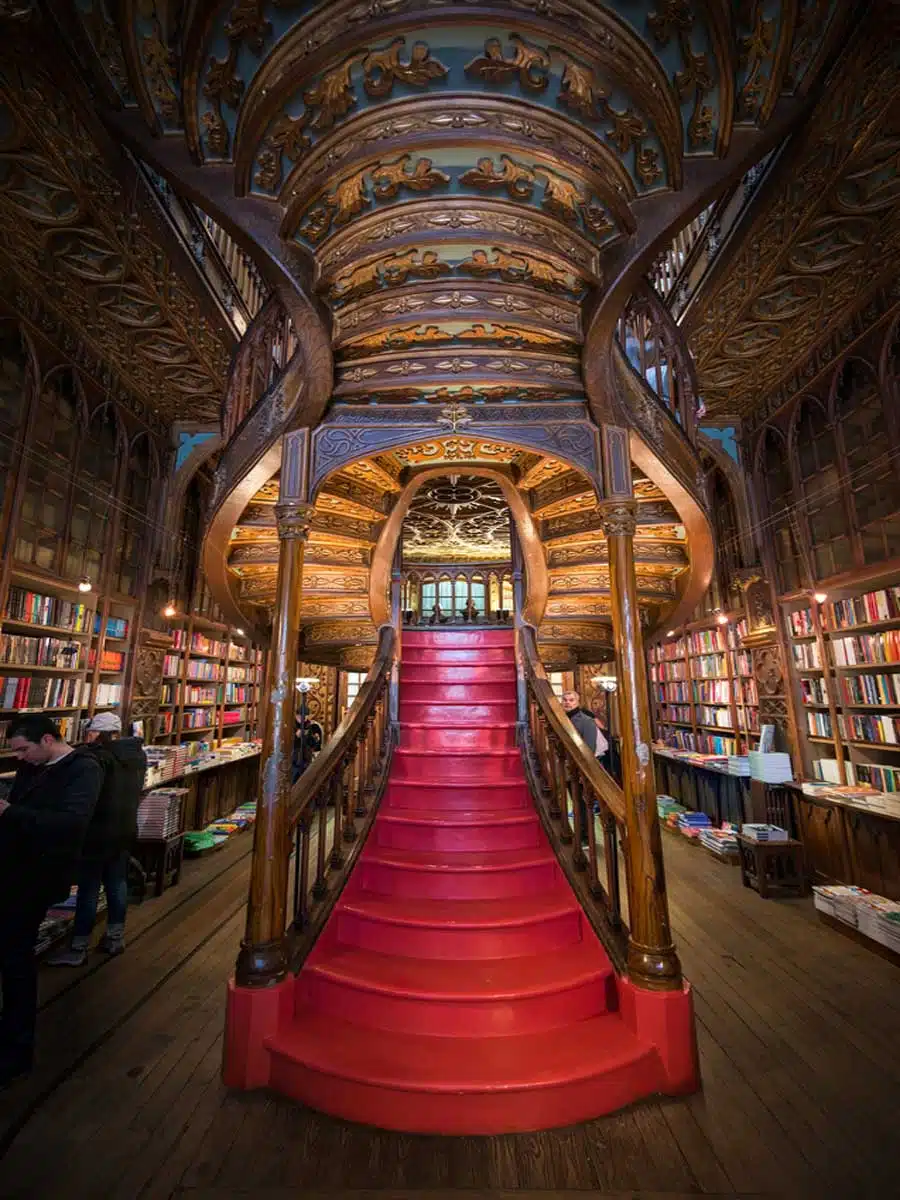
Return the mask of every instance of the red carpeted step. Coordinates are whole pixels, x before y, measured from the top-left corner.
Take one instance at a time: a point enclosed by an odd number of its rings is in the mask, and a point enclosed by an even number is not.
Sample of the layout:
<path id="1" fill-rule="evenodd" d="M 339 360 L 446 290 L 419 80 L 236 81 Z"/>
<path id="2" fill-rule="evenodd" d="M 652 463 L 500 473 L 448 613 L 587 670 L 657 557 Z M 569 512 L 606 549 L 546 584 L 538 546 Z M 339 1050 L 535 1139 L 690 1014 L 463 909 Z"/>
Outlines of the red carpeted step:
<path id="1" fill-rule="evenodd" d="M 469 727 L 480 724 L 515 724 L 517 716 L 515 700 L 499 700 L 474 703 L 470 700 L 444 703 L 438 702 L 407 702 L 401 699 L 399 710 L 400 723 L 403 727 L 412 724 L 437 725 L 444 727 Z"/>
<path id="2" fill-rule="evenodd" d="M 410 750 L 424 750 L 453 752 L 459 750 L 469 751 L 515 749 L 515 725 L 511 723 L 495 723 L 481 722 L 467 727 L 429 724 L 418 722 L 402 723 L 400 743 L 403 748 Z"/>
<path id="3" fill-rule="evenodd" d="M 454 812 L 388 808 L 379 815 L 374 834 L 375 844 L 381 847 L 403 849 L 436 850 L 449 852 L 509 850 L 536 847 L 544 843 L 539 818 L 533 809 L 491 811 L 463 810 Z"/>
<path id="4" fill-rule="evenodd" d="M 324 934 L 323 941 L 413 958 L 467 960 L 478 962 L 487 959 L 556 953 L 559 949 L 582 941 L 584 917 L 572 893 L 560 876 L 553 889 L 534 895 L 509 897 L 487 901 L 461 900 L 435 900 L 378 895 L 358 890 L 353 879 Z"/>
<path id="5" fill-rule="evenodd" d="M 608 1113 L 660 1088 L 661 1072 L 656 1052 L 630 1034 L 613 1013 L 578 1022 L 571 1029 L 504 1037 L 441 1037 L 381 1030 L 376 1037 L 368 1027 L 336 1018 L 313 1008 L 300 1008 L 292 1026 L 271 1039 L 273 1088 L 343 1119 L 402 1131 L 454 1135 L 494 1134 L 566 1126 Z"/>
<path id="6" fill-rule="evenodd" d="M 480 962 L 409 958 L 336 945 L 316 951 L 298 981 L 296 1003 L 379 1030 L 452 1036 L 505 1036 L 544 1031 L 591 1018 L 607 1010 L 611 997 L 612 967 L 598 943 L 577 943 L 552 955 L 540 954 L 524 957 Z"/>
<path id="7" fill-rule="evenodd" d="M 515 665 L 515 654 L 513 646 L 477 647 L 408 647 L 404 645 L 402 663 L 403 667 L 443 665 L 453 666 L 470 665 L 484 666 L 489 665 Z"/>
<path id="8" fill-rule="evenodd" d="M 449 854 L 438 851 L 391 850 L 376 846 L 368 846 L 361 856 L 357 869 L 360 889 L 387 895 L 439 899 L 492 899 L 537 893 L 554 885 L 560 868 L 547 842 L 543 846 L 502 852 L 461 852 Z"/>
<path id="9" fill-rule="evenodd" d="M 487 702 L 496 702 L 515 703 L 514 683 L 502 682 L 455 683 L 427 681 L 411 682 L 407 680 L 402 682 L 400 690 L 400 703 L 469 703 L 476 705 Z"/>
<path id="10" fill-rule="evenodd" d="M 525 776 L 520 754 L 517 749 L 478 750 L 474 752 L 407 749 L 402 745 L 394 752 L 391 769 L 391 779 L 433 781 L 438 778 L 449 782 L 478 781 L 523 780 Z"/>
<path id="11" fill-rule="evenodd" d="M 526 779 L 495 781 L 439 782 L 416 779 L 399 779 L 390 777 L 381 805 L 382 811 L 391 808 L 441 808 L 447 810 L 526 808 L 534 810 Z"/>
<path id="12" fill-rule="evenodd" d="M 514 630 L 487 629 L 455 630 L 414 630 L 404 631 L 402 635 L 402 653 L 410 648 L 427 647 L 443 648 L 454 647 L 490 647 L 514 645 Z"/>
<path id="13" fill-rule="evenodd" d="M 495 684 L 507 685 L 506 698 L 510 696 L 509 687 L 514 685 L 516 676 L 514 665 L 501 663 L 484 665 L 470 664 L 427 664 L 415 663 L 409 666 L 401 665 L 400 674 L 401 692 L 405 685 L 418 684 Z"/>

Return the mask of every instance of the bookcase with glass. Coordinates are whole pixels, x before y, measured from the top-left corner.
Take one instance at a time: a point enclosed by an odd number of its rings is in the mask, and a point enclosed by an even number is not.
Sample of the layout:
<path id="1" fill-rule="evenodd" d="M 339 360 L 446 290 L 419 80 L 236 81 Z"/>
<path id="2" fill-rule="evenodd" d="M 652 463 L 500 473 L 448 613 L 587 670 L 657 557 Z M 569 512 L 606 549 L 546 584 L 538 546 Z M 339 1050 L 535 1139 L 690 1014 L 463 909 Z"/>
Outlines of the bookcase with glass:
<path id="1" fill-rule="evenodd" d="M 748 650 L 742 649 L 741 640 L 747 621 L 739 614 L 722 612 L 672 631 L 664 640 L 649 648 L 650 687 L 657 740 L 673 748 L 716 756 L 745 754 L 759 739 L 759 703 Z"/>
<path id="2" fill-rule="evenodd" d="M 840 786 L 862 784 L 883 792 L 900 793 L 900 585 L 888 583 L 881 586 L 849 585 L 807 600 L 789 602 L 786 613 L 797 691 L 805 769 L 811 778 Z"/>

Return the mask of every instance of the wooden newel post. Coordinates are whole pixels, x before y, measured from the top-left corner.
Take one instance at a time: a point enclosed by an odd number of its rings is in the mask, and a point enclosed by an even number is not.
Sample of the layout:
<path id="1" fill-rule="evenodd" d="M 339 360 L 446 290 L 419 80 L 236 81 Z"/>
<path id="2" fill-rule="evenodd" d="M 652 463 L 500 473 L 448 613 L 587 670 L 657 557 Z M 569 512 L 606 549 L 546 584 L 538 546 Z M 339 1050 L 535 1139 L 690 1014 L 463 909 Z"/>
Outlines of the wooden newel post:
<path id="1" fill-rule="evenodd" d="M 267 708 L 261 757 L 259 798 L 255 827 L 246 930 L 236 964 L 235 983 L 245 987 L 268 987 L 283 980 L 287 972 L 284 937 L 287 921 L 288 868 L 290 844 L 289 812 L 296 695 L 295 679 L 301 611 L 304 546 L 309 534 L 314 511 L 311 504 L 289 497 L 303 491 L 295 481 L 303 473 L 296 465 L 304 447 L 293 442 L 300 434 L 286 435 L 281 475 L 282 501 L 275 507 L 279 540 L 279 559 L 268 690 L 265 696 Z"/>
<path id="2" fill-rule="evenodd" d="M 630 934 L 627 968 L 636 986 L 653 990 L 674 990 L 682 987 L 681 966 L 671 937 L 652 754 L 646 670 L 638 612 L 633 543 L 636 526 L 637 505 L 632 499 L 606 501 L 602 506 L 603 524 L 608 543 L 612 600 L 612 618 L 619 684 L 617 692 L 621 735 L 623 783 L 626 801 L 625 812 Z"/>

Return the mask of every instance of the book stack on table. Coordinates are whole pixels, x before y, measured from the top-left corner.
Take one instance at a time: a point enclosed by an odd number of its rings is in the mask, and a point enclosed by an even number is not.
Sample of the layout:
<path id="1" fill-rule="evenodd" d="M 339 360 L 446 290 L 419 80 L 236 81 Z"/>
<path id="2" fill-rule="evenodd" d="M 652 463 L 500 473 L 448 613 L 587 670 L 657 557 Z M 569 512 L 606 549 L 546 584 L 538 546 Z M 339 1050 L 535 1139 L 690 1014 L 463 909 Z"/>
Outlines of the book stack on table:
<path id="1" fill-rule="evenodd" d="M 657 798 L 657 805 L 660 822 L 669 829 L 676 830 L 678 818 L 681 814 L 688 811 L 685 807 L 670 796 L 661 793 Z"/>
<path id="2" fill-rule="evenodd" d="M 710 818 L 705 813 L 693 812 L 682 812 L 677 819 L 677 825 L 680 832 L 691 841 L 697 841 L 702 830 L 711 826 Z"/>
<path id="3" fill-rule="evenodd" d="M 739 831 L 744 839 L 760 843 L 767 842 L 785 842 L 790 840 L 790 836 L 787 830 L 770 824 L 744 823 Z"/>

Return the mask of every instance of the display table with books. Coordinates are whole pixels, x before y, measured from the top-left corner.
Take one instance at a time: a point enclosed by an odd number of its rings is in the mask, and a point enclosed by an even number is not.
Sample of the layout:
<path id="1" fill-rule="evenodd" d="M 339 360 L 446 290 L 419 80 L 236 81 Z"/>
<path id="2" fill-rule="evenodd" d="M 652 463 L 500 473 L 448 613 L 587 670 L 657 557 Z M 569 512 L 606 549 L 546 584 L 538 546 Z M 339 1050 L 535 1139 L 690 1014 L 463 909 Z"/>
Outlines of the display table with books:
<path id="1" fill-rule="evenodd" d="M 705 813 L 716 826 L 721 826 L 723 822 L 739 825 L 748 817 L 749 777 L 744 765 L 747 759 L 736 756 L 707 754 L 675 749 L 657 743 L 653 748 L 656 772 L 657 792 L 674 797 L 677 801 L 693 811 Z"/>

